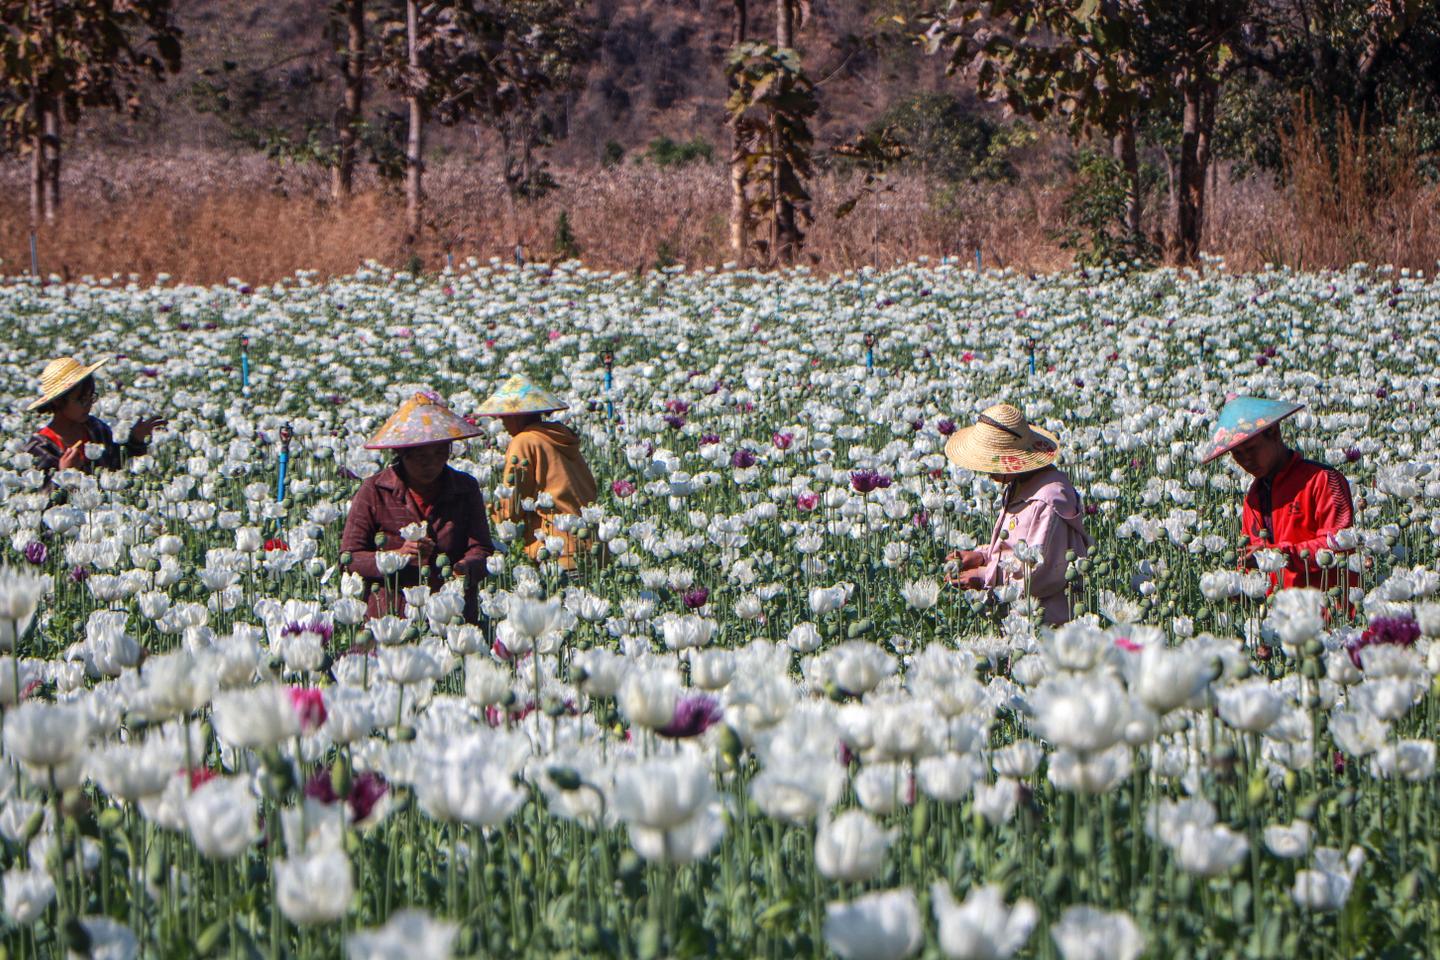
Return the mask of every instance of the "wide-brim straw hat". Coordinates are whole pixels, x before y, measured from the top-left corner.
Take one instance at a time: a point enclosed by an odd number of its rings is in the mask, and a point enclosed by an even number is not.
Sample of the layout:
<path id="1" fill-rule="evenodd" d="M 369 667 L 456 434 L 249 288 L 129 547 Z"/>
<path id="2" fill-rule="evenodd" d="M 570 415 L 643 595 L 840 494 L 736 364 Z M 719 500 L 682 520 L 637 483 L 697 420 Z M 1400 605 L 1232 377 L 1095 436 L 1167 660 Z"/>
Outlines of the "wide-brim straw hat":
<path id="1" fill-rule="evenodd" d="M 1046 467 L 1053 463 L 1058 455 L 1058 441 L 1054 434 L 1028 424 L 1020 410 L 1008 404 L 997 404 L 987 409 L 980 415 L 976 424 L 956 431 L 946 443 L 945 454 L 952 464 L 977 472 L 992 474 L 1018 474 Z"/>
<path id="2" fill-rule="evenodd" d="M 568 405 L 523 375 L 515 374 L 508 379 L 488 398 L 482 403 L 476 413 L 481 416 L 506 416 L 533 413 L 545 413 L 568 409 Z"/>
<path id="3" fill-rule="evenodd" d="M 436 394 L 418 391 L 402 404 L 365 445 L 365 449 L 405 449 L 437 443 L 467 439 L 481 434 L 483 430 L 452 412 Z"/>
<path id="4" fill-rule="evenodd" d="M 1220 412 L 1213 436 L 1200 450 L 1201 462 L 1207 464 L 1302 409 L 1304 405 L 1285 401 L 1280 401 L 1248 396 L 1239 396 L 1228 401 Z"/>
<path id="5" fill-rule="evenodd" d="M 32 411 L 62 396 L 109 361 L 109 357 L 90 365 L 83 365 L 72 357 L 63 357 L 49 361 L 41 374 L 41 395 L 27 406 L 27 411 Z"/>

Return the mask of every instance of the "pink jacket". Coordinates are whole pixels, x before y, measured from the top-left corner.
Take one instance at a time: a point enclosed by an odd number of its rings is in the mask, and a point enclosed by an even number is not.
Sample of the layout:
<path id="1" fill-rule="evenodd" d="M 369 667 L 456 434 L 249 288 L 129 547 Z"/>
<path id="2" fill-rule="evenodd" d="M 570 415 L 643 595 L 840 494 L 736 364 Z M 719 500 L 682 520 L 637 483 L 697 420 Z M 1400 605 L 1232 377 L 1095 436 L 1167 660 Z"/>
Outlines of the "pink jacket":
<path id="1" fill-rule="evenodd" d="M 1083 512 L 1079 496 L 1066 474 L 1052 466 L 1035 472 L 1009 485 L 1005 505 L 997 519 L 989 545 L 979 550 L 987 562 L 975 571 L 987 587 L 998 587 L 1008 579 L 1027 581 L 1024 567 L 1014 556 L 1013 546 L 1022 541 L 1041 550 L 1042 556 L 1031 570 L 1028 579 L 1029 595 L 1039 601 L 1045 623 L 1053 626 L 1065 623 L 1071 618 L 1071 607 L 1065 576 L 1068 565 L 1066 551 L 1074 551 L 1077 558 L 1086 556 L 1092 541 L 1083 530 Z M 1007 532 L 1006 540 L 1001 539 L 1002 530 Z"/>

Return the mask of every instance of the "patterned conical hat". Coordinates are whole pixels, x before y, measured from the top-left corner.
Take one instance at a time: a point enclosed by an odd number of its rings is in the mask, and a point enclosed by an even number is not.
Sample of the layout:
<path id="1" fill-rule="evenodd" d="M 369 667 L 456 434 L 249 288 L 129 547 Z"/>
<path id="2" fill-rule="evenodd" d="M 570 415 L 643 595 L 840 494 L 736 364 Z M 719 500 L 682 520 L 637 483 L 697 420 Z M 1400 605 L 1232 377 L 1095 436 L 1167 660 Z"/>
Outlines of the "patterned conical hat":
<path id="1" fill-rule="evenodd" d="M 984 411 L 975 425 L 961 429 L 951 436 L 945 447 L 945 453 L 950 462 L 972 471 L 993 474 L 1018 474 L 1045 467 L 1054 462 L 1058 454 L 1058 443 L 1055 435 L 1041 428 L 1028 424 L 1020 410 L 1010 404 L 997 404 Z"/>
<path id="2" fill-rule="evenodd" d="M 1227 402 L 1220 412 L 1212 439 L 1201 447 L 1200 453 L 1201 463 L 1208 463 L 1303 408 L 1303 404 L 1240 395 Z"/>
<path id="3" fill-rule="evenodd" d="M 556 397 L 521 374 L 515 374 L 503 383 L 480 407 L 477 412 L 480 416 L 504 416 L 531 413 L 543 413 L 567 409 L 568 405 L 560 401 Z"/>
<path id="4" fill-rule="evenodd" d="M 397 449 L 415 447 L 440 442 L 466 439 L 480 435 L 483 430 L 453 413 L 435 393 L 418 392 L 402 404 L 364 447 L 368 449 Z"/>

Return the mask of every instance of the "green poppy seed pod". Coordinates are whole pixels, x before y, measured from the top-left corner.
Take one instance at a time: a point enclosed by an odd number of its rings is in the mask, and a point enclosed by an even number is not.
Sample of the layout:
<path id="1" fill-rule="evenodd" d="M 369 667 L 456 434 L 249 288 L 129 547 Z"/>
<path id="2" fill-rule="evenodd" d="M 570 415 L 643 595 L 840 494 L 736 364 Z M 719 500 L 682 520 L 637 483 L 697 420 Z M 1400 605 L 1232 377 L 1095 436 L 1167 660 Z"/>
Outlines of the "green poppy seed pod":
<path id="1" fill-rule="evenodd" d="M 408 643 L 412 643 L 418 640 L 420 636 L 420 630 L 413 624 L 405 628 L 402 634 L 402 640 Z"/>
<path id="2" fill-rule="evenodd" d="M 1303 653 L 1308 657 L 1313 657 L 1318 656 L 1324 652 L 1324 646 L 1322 642 L 1313 638 L 1306 641 L 1303 647 Z"/>
<path id="3" fill-rule="evenodd" d="M 1232 763 L 1237 759 L 1237 752 L 1235 748 L 1232 744 L 1226 743 L 1220 745 L 1214 752 L 1213 756 L 1216 761 L 1227 764 Z"/>
<path id="4" fill-rule="evenodd" d="M 574 768 L 566 766 L 554 766 L 547 769 L 547 774 L 556 787 L 563 791 L 568 792 L 578 789 L 582 784 L 582 779 L 580 775 Z"/>
<path id="5" fill-rule="evenodd" d="M 911 861 L 912 867 L 917 874 L 924 872 L 925 864 L 926 860 L 924 847 L 922 843 L 916 842 L 911 845 Z"/>
<path id="6" fill-rule="evenodd" d="M 550 556 L 550 553 L 548 549 L 542 546 L 537 552 L 536 557 L 537 560 L 542 562 L 548 560 Z"/>
<path id="7" fill-rule="evenodd" d="M 35 810 L 25 822 L 21 834 L 23 840 L 26 844 L 37 835 L 43 825 L 45 812 L 43 807 Z"/>
<path id="8" fill-rule="evenodd" d="M 151 573 L 159 572 L 160 566 L 159 561 L 153 557 L 146 560 L 144 567 L 145 571 Z"/>
<path id="9" fill-rule="evenodd" d="M 563 701 L 556 697 L 546 697 L 542 705 L 542 712 L 547 716 L 553 719 L 564 715 L 566 711 L 566 707 Z"/>
<path id="10" fill-rule="evenodd" d="M 1066 570 L 1065 579 L 1068 582 L 1073 582 L 1080 579 L 1080 572 L 1073 565 Z"/>
<path id="11" fill-rule="evenodd" d="M 628 879 L 638 875 L 643 869 L 643 865 L 638 855 L 632 850 L 626 850 L 621 856 L 618 863 L 617 872 L 622 879 Z"/>
<path id="12" fill-rule="evenodd" d="M 1296 818 L 1309 822 L 1314 820 L 1318 807 L 1318 799 L 1312 796 L 1304 798 L 1297 804 L 1296 811 Z"/>
<path id="13" fill-rule="evenodd" d="M 1007 541 L 1009 538 L 1009 531 L 1006 529 L 1001 529 L 999 533 L 999 539 L 1002 541 Z"/>
<path id="14" fill-rule="evenodd" d="M 1403 877 L 1396 886 L 1396 895 L 1398 902 L 1414 902 L 1420 897 L 1422 890 L 1421 878 L 1417 870 L 1412 870 Z"/>
<path id="15" fill-rule="evenodd" d="M 384 549 L 386 544 L 388 541 L 388 536 L 382 531 L 376 533 L 373 539 L 374 544 L 377 549 Z"/>
<path id="16" fill-rule="evenodd" d="M 720 754 L 736 766 L 744 750 L 743 744 L 737 732 L 727 724 L 722 729 L 719 739 Z"/>
<path id="17" fill-rule="evenodd" d="M 1326 592 L 1328 597 L 1332 599 L 1339 599 L 1342 594 L 1341 588 L 1337 586 L 1329 588 Z"/>
<path id="18" fill-rule="evenodd" d="M 1077 553 L 1072 549 L 1066 551 L 1065 558 L 1068 563 L 1074 563 L 1077 559 Z"/>
<path id="19" fill-rule="evenodd" d="M 846 698 L 845 692 L 833 681 L 827 681 L 824 688 L 825 695 L 832 701 L 837 702 L 843 702 Z"/>
<path id="20" fill-rule="evenodd" d="M 338 797 L 348 797 L 352 784 L 352 774 L 349 763 L 345 757 L 341 756 L 332 767 L 330 780 L 332 789 Z"/>
<path id="21" fill-rule="evenodd" d="M 1308 560 L 1310 556 L 1310 551 L 1307 549 L 1302 549 L 1299 554 L 1300 558 L 1303 560 Z"/>
<path id="22" fill-rule="evenodd" d="M 1353 788 L 1346 788 L 1337 795 L 1337 800 L 1342 807 L 1347 808 L 1354 806 L 1358 799 L 1358 794 Z"/>
<path id="23" fill-rule="evenodd" d="M 416 737 L 416 731 L 414 727 L 408 724 L 404 724 L 397 727 L 395 731 L 395 739 L 400 742 L 412 742 Z"/>
<path id="24" fill-rule="evenodd" d="M 124 818 L 123 813 L 117 808 L 110 807 L 102 811 L 97 818 L 97 823 L 100 829 L 105 832 L 111 832 L 123 826 Z"/>
<path id="25" fill-rule="evenodd" d="M 916 800 L 912 813 L 912 834 L 917 837 L 923 837 L 927 833 L 928 825 L 929 806 L 926 798 L 922 796 Z"/>
<path id="26" fill-rule="evenodd" d="M 340 565 L 347 567 L 353 562 L 353 557 L 352 553 L 348 551 L 340 553 L 338 560 Z"/>
<path id="27" fill-rule="evenodd" d="M 1287 770 L 1283 778 L 1283 781 L 1286 791 L 1293 791 L 1297 788 L 1299 781 L 1298 775 L 1292 770 Z"/>
<path id="28" fill-rule="evenodd" d="M 1312 680 L 1317 680 L 1321 678 L 1325 675 L 1325 669 L 1323 664 L 1318 658 L 1305 661 L 1301 666 L 1301 672 L 1303 677 Z"/>
<path id="29" fill-rule="evenodd" d="M 580 878 L 580 870 L 581 862 L 580 858 L 573 858 L 567 866 L 565 879 L 570 888 L 574 888 L 578 886 Z"/>
<path id="30" fill-rule="evenodd" d="M 221 946 L 229 928 L 230 920 L 229 917 L 216 921 L 207 927 L 200 935 L 196 942 L 196 949 L 199 956 L 208 956 L 215 952 L 217 948 Z"/>
<path id="31" fill-rule="evenodd" d="M 594 923 L 586 923 L 579 929 L 579 944 L 588 953 L 594 953 L 598 948 L 601 942 L 600 930 Z"/>

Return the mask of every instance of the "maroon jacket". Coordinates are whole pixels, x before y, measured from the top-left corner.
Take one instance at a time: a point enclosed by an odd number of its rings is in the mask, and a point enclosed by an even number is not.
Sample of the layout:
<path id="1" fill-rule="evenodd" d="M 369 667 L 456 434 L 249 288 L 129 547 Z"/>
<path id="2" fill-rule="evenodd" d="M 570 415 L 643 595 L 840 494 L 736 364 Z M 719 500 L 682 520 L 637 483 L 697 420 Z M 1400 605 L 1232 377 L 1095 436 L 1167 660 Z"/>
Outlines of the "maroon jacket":
<path id="1" fill-rule="evenodd" d="M 341 539 L 341 551 L 352 555 L 348 569 L 366 578 L 367 616 L 372 618 L 404 612 L 404 598 L 398 592 L 392 602 L 375 561 L 375 535 L 383 531 L 395 546 L 400 545 L 400 528 L 423 520 L 401 476 L 392 465 L 364 481 L 352 502 Z M 436 544 L 437 553 L 448 557 L 454 572 L 467 574 L 465 620 L 472 623 L 478 620 L 477 596 L 479 580 L 487 575 L 485 560 L 494 552 L 484 502 L 477 480 L 448 466 L 440 477 L 439 491 L 430 507 L 429 534 Z M 421 571 L 413 564 L 391 575 L 400 588 L 419 585 Z M 425 582 L 437 592 L 445 583 L 432 561 Z"/>

